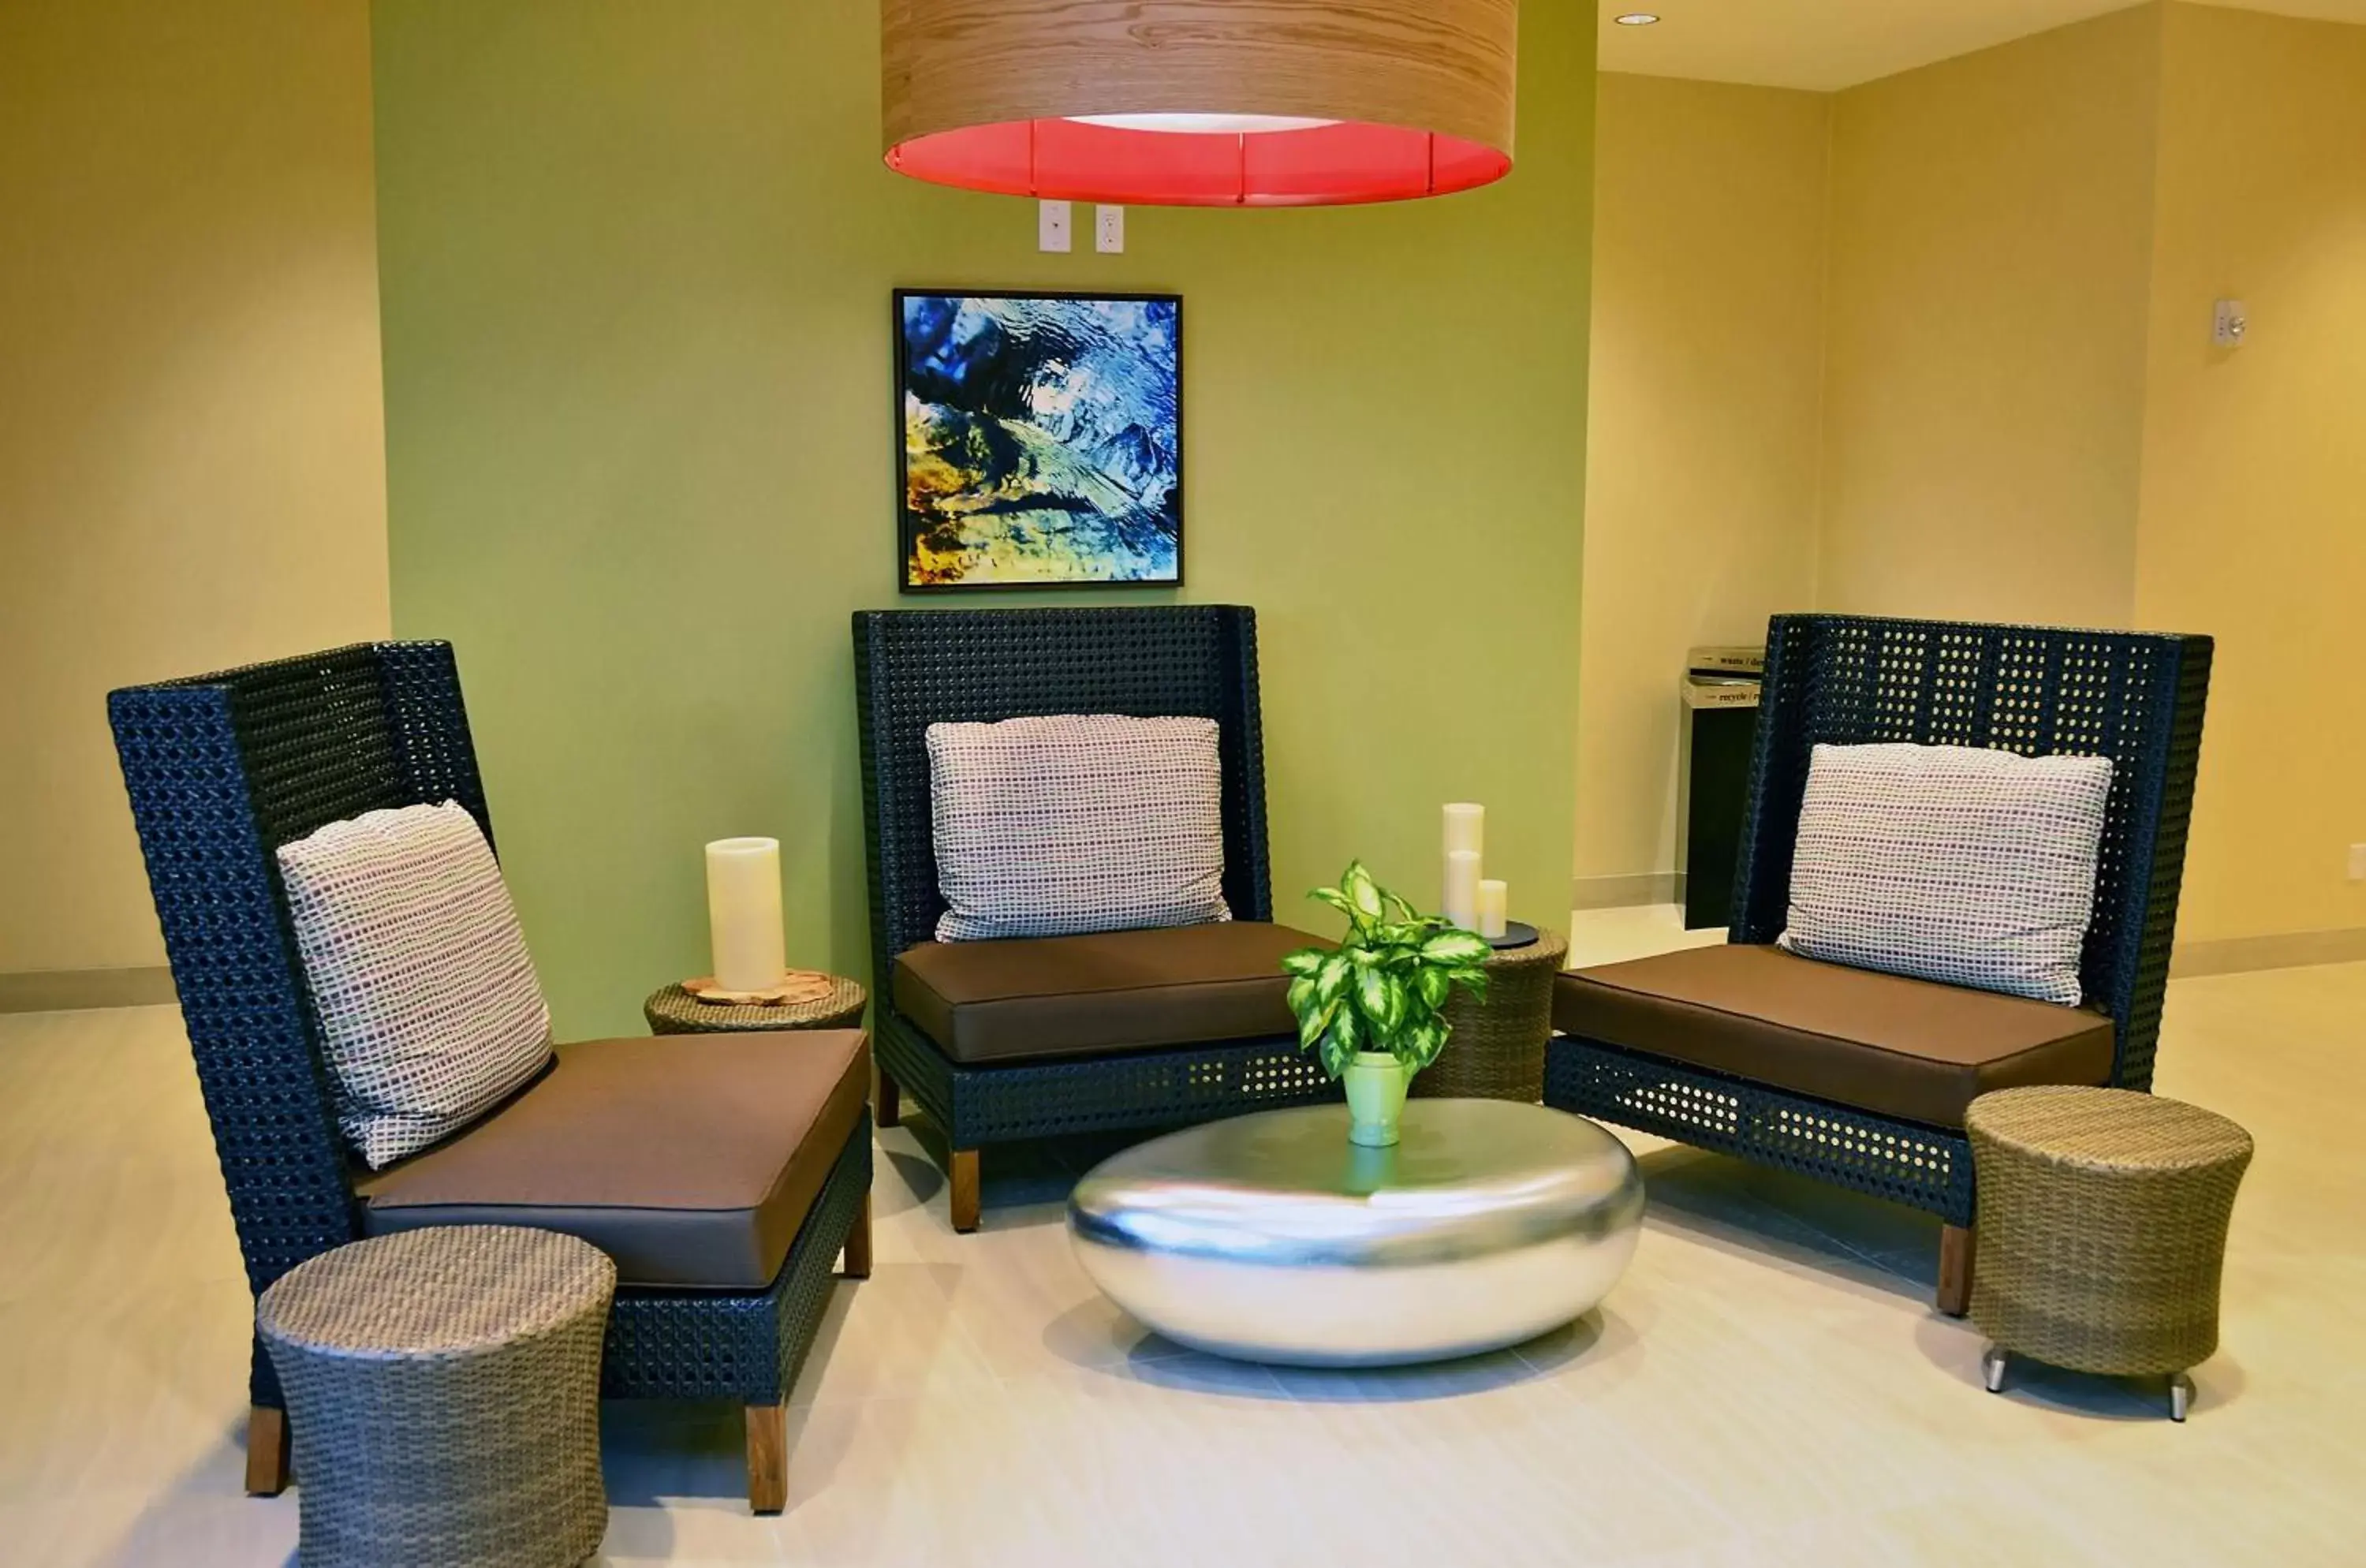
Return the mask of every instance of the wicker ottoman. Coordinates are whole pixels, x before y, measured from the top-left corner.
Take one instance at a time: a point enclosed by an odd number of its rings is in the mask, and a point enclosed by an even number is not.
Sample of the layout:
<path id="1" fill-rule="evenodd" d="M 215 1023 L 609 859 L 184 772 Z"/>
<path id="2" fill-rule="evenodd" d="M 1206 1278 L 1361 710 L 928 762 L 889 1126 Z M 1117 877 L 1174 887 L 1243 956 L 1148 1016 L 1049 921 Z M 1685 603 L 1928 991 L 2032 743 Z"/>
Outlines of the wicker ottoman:
<path id="1" fill-rule="evenodd" d="M 1409 1092 L 1415 1097 L 1496 1099 L 1533 1104 L 1541 1100 L 1546 1049 L 1552 1032 L 1553 982 L 1567 954 L 1564 938 L 1541 930 L 1537 942 L 1525 947 L 1496 951 L 1486 962 L 1487 989 L 1482 997 L 1458 990 L 1444 1011 L 1453 1032 L 1436 1061 L 1414 1077 Z"/>
<path id="2" fill-rule="evenodd" d="M 2254 1147 L 2247 1132 L 2224 1117 L 2177 1101 L 2117 1089 L 2047 1086 L 2003 1089 L 1974 1100 L 1966 1115 L 1979 1206 L 1970 1317 L 1992 1343 L 1983 1363 L 1987 1387 L 2000 1390 L 2007 1353 L 2088 1372 L 2135 1376 L 2169 1374 L 2172 1419 L 2184 1420 L 2192 1393 L 2187 1370 L 2210 1357 L 2217 1344 L 2221 1272 L 2232 1203 Z"/>
<path id="3" fill-rule="evenodd" d="M 287 1395 L 300 1506 L 300 1560 L 306 1568 L 573 1568 L 598 1549 L 608 1523 L 598 1443 L 600 1359 L 616 1270 L 607 1256 L 576 1238 L 519 1227 L 453 1226 L 391 1235 L 342 1247 L 301 1264 L 266 1289 L 257 1303 L 257 1327 Z"/>

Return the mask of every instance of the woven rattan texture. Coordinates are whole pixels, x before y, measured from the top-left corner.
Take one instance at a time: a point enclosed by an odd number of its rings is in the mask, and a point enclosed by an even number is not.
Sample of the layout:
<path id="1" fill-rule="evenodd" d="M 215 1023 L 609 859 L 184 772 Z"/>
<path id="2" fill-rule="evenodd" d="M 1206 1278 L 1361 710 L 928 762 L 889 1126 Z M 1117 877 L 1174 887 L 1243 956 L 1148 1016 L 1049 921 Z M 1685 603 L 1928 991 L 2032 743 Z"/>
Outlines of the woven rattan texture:
<path id="1" fill-rule="evenodd" d="M 1256 1111 L 1340 1099 L 1343 1091 L 1290 1037 L 986 1068 L 965 1068 L 950 1062 L 918 1028 L 891 1011 L 877 1020 L 873 1044 L 880 1063 L 945 1132 L 953 1148 L 973 1148 L 997 1142 L 1074 1133 L 1177 1125 Z"/>
<path id="2" fill-rule="evenodd" d="M 2253 1149 L 2249 1134 L 2226 1119 L 2191 1106 L 2125 1090 L 2049 1086 L 2001 1090 L 1975 1100 L 1966 1118 L 1982 1196 L 1970 1315 L 1989 1337 L 2007 1351 L 2090 1372 L 2137 1375 L 2182 1371 L 2206 1360 L 2216 1348 L 2224 1255 L 2232 1207 Z"/>
<path id="3" fill-rule="evenodd" d="M 644 1003 L 644 1015 L 654 1034 L 821 1030 L 859 1027 L 868 1000 L 866 988 L 858 981 L 843 976 L 831 976 L 831 991 L 817 1000 L 776 1006 L 738 1006 L 710 1004 L 700 1000 L 676 983 L 651 994 Z"/>
<path id="4" fill-rule="evenodd" d="M 2080 753 L 2112 757 L 2115 767 L 2101 845 L 2094 908 L 2080 969 L 2087 1002 L 2111 1013 L 2117 1027 L 2116 1085 L 2149 1088 L 2182 867 L 2212 650 L 2208 637 L 1813 615 L 1773 619 L 1736 888 L 1733 941 L 1769 942 L 1783 930 L 1788 905 L 1793 841 L 1814 744 L 1891 741 L 1991 747 L 2026 754 Z"/>
<path id="5" fill-rule="evenodd" d="M 1699 1147 L 1734 1155 L 1936 1213 L 1953 1224 L 1970 1224 L 1974 1200 L 1973 1165 L 1966 1140 L 1941 1129 L 1895 1121 L 1585 1040 L 1562 1035 L 1551 1041 L 1547 1055 L 1544 1103 Z"/>
<path id="6" fill-rule="evenodd" d="M 2149 1089 L 2173 933 L 2212 653 L 2209 638 L 1804 615 L 1772 620 L 1729 935 L 1735 942 L 1770 943 L 1784 929 L 1789 900 L 1793 844 L 1814 744 L 1893 741 L 1993 747 L 2032 755 L 2071 752 L 2111 756 L 2115 769 L 2103 827 L 2093 915 L 2079 970 L 2087 1003 L 2110 1012 L 2116 1028 L 2115 1084 Z M 1560 1039 L 1549 1052 L 1546 1102 L 1891 1198 L 1969 1225 L 1974 1211 L 1974 1167 L 1962 1136 L 1691 1070 L 1601 1042 Z"/>
<path id="7" fill-rule="evenodd" d="M 599 1450 L 598 1383 L 603 1332 L 615 1276 L 612 1262 L 586 1243 L 551 1233 L 506 1227 L 456 1225 L 358 1242 L 321 1255 L 284 1275 L 260 1297 L 256 1320 L 285 1386 L 300 1494 L 299 1556 L 306 1565 L 449 1564 L 454 1568 L 569 1568 L 592 1555 L 608 1527 Z"/>
<path id="8" fill-rule="evenodd" d="M 1550 1034 L 1553 980 L 1566 955 L 1566 941 L 1551 931 L 1539 931 L 1538 942 L 1527 947 L 1498 951 L 1487 962 L 1488 987 L 1482 998 L 1458 990 L 1445 1011 L 1453 1032 L 1436 1061 L 1413 1079 L 1410 1092 L 1414 1096 L 1497 1099 L 1534 1104 L 1542 1095 L 1546 1048 Z"/>
<path id="9" fill-rule="evenodd" d="M 259 1292 L 297 1262 L 355 1237 L 343 1150 L 332 1114 L 313 1020 L 287 931 L 274 849 L 326 823 L 372 809 L 456 798 L 485 822 L 448 646 L 438 643 L 360 646 L 109 695 L 110 719 L 252 1290 Z M 258 1403 L 278 1403 L 271 1363 L 257 1350 L 253 1388 Z"/>
<path id="10" fill-rule="evenodd" d="M 258 1294 L 294 1266 L 358 1235 L 346 1165 L 325 1089 L 317 1032 L 287 924 L 274 853 L 277 844 L 364 810 L 457 799 L 491 835 L 451 649 L 444 643 L 385 643 L 346 649 L 110 694 L 111 720 L 251 1287 Z M 624 1292 L 612 1313 L 604 1384 L 613 1395 L 778 1402 L 813 1341 L 839 1250 L 870 1188 L 868 1122 L 846 1149 L 772 1288 L 757 1294 Z M 273 1363 L 258 1340 L 252 1359 L 251 1395 L 258 1405 L 283 1404 Z"/>
<path id="11" fill-rule="evenodd" d="M 752 1294 L 628 1289 L 619 1293 L 611 1318 L 602 1388 L 609 1397 L 722 1398 L 759 1404 L 784 1402 L 810 1350 L 834 1287 L 836 1259 L 870 1194 L 873 1166 L 872 1125 L 867 1113 L 860 1119 L 802 1225 L 780 1273 L 765 1292 Z"/>
<path id="12" fill-rule="evenodd" d="M 895 956 L 931 936 L 943 906 L 937 888 L 925 731 L 929 724 L 1067 713 L 1209 716 L 1220 725 L 1226 900 L 1236 919 L 1271 919 L 1255 615 L 1247 607 L 1198 605 L 963 612 L 861 611 L 853 626 L 875 977 L 874 1047 L 882 1066 L 943 1127 L 955 1148 L 1068 1132 L 1168 1125 L 1338 1095 L 1290 1038 L 984 1068 L 958 1067 L 891 1008 Z"/>

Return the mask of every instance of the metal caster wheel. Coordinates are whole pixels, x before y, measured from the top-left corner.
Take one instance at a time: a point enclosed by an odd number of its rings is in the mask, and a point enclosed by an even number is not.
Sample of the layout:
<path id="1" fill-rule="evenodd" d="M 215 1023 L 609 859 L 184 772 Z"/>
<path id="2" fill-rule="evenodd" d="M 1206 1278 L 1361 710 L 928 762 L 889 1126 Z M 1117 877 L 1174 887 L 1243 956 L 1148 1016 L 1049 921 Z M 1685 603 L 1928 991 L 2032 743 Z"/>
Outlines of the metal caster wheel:
<path id="1" fill-rule="evenodd" d="M 2187 1373 L 2180 1371 L 2171 1374 L 2169 1384 L 2171 1420 L 2181 1424 L 2187 1419 L 2194 1390 L 2192 1382 Z"/>
<path id="2" fill-rule="evenodd" d="M 2004 1382 L 2006 1367 L 2006 1354 L 2001 1348 L 1991 1346 L 1984 1351 L 1982 1359 L 1983 1382 L 1987 1391 L 1992 1393 L 2000 1392 Z"/>

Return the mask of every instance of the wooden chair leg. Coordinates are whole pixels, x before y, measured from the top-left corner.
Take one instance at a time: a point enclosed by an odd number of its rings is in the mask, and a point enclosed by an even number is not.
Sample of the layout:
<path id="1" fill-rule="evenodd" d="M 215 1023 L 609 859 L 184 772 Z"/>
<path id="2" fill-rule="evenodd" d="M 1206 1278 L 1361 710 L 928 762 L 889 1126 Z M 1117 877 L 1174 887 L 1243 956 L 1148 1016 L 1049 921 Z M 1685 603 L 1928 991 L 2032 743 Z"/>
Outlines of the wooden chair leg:
<path id="1" fill-rule="evenodd" d="M 975 1232 L 980 1224 L 980 1180 L 979 1150 L 972 1148 L 950 1150 L 948 1172 L 951 1221 L 954 1232 L 965 1234 Z"/>
<path id="2" fill-rule="evenodd" d="M 1940 1248 L 1939 1271 L 1936 1305 L 1939 1313 L 1960 1318 L 1967 1314 L 1972 1297 L 1976 1232 L 1974 1227 L 1943 1226 Z"/>
<path id="3" fill-rule="evenodd" d="M 786 1406 L 778 1404 L 745 1406 L 748 1494 L 751 1511 L 759 1515 L 778 1514 L 785 1507 L 787 1491 L 786 1461 Z"/>
<path id="4" fill-rule="evenodd" d="M 873 1060 L 873 1123 L 882 1129 L 900 1125 L 900 1089 L 895 1079 Z"/>
<path id="5" fill-rule="evenodd" d="M 288 1483 L 290 1465 L 290 1435 L 284 1408 L 252 1404 L 246 1437 L 245 1490 L 250 1495 L 273 1496 L 284 1492 Z"/>
<path id="6" fill-rule="evenodd" d="M 872 1197 L 866 1193 L 844 1244 L 843 1254 L 843 1274 L 852 1279 L 867 1279 L 872 1271 Z"/>

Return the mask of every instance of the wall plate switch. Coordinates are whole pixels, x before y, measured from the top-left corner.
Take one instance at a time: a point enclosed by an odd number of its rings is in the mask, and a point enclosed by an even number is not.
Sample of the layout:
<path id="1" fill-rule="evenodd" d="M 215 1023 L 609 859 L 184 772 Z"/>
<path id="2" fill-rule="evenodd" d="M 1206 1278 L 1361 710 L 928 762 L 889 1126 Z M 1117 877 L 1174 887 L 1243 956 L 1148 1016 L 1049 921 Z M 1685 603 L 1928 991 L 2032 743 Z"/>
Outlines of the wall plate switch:
<path id="1" fill-rule="evenodd" d="M 2348 877 L 2354 881 L 2366 881 L 2366 842 L 2349 845 L 2348 856 Z"/>
<path id="2" fill-rule="evenodd" d="M 2240 346 L 2248 328 L 2247 309 L 2243 301 L 2235 299 L 2217 299 L 2214 305 L 2213 344 L 2218 347 L 2232 348 Z"/>
<path id="3" fill-rule="evenodd" d="M 1072 203 L 1064 199 L 1043 199 L 1039 202 L 1039 251 L 1065 253 L 1072 250 Z"/>
<path id="4" fill-rule="evenodd" d="M 1097 252 L 1107 254 L 1122 253 L 1125 247 L 1125 208 L 1121 205 L 1097 205 L 1095 244 Z"/>

